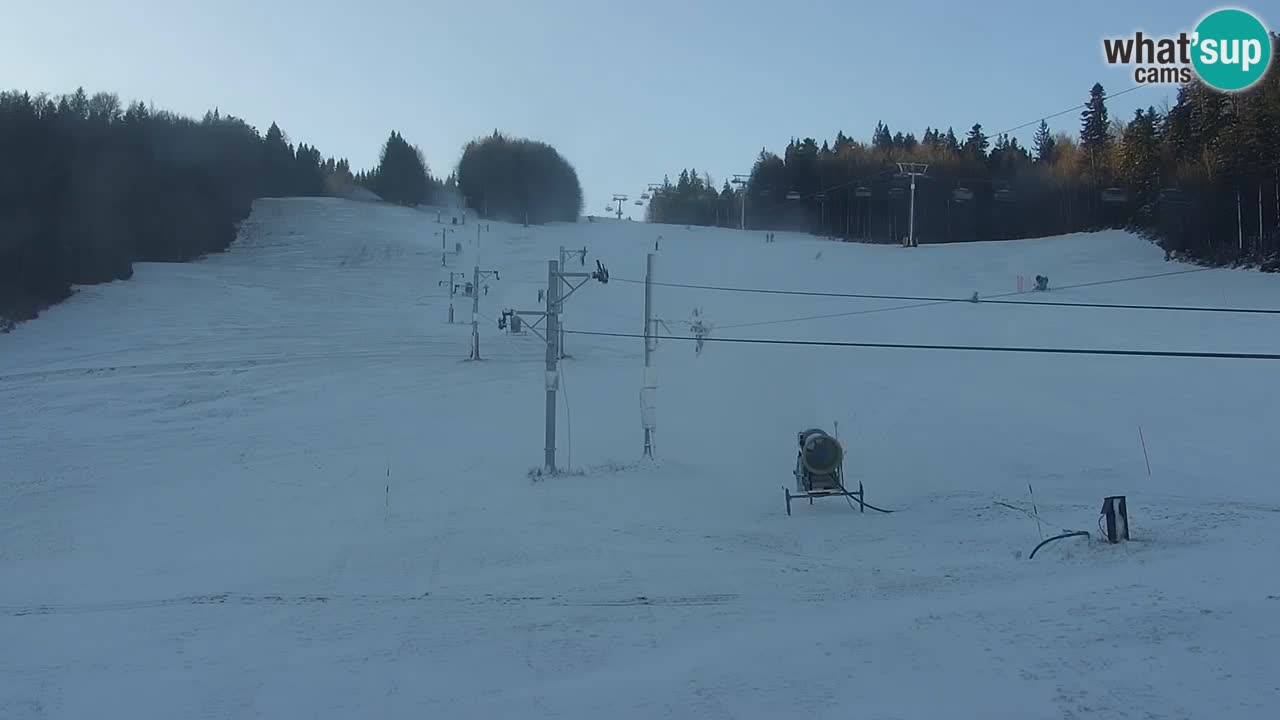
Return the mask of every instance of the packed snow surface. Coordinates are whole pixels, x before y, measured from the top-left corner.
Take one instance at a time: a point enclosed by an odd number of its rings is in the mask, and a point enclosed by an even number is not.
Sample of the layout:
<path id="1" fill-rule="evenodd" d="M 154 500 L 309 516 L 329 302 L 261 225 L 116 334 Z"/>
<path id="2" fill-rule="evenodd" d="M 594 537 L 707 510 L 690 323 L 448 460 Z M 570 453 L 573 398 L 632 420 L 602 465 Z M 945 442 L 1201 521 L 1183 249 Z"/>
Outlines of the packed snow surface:
<path id="1" fill-rule="evenodd" d="M 659 340 L 656 461 L 642 460 L 642 340 L 580 333 L 641 333 L 645 258 L 660 237 L 654 277 L 666 283 L 847 293 L 989 298 L 1017 291 L 1018 276 L 1048 275 L 1052 290 L 1017 299 L 1280 308 L 1280 278 L 1169 263 L 1149 242 L 1121 232 L 904 249 L 781 235 L 600 220 L 542 227 L 437 223 L 437 212 L 333 199 L 260 201 L 230 251 L 190 264 L 141 264 L 131 281 L 91 287 L 0 339 L 0 718 L 1274 718 L 1280 716 L 1280 487 L 1275 462 L 1280 395 L 1276 362 L 717 343 L 728 338 L 960 345 L 1280 353 L 1277 316 L 855 299 L 654 287 L 662 334 L 688 336 L 695 308 L 711 330 L 707 344 Z M 610 283 L 588 282 L 565 301 L 566 347 L 558 409 L 558 463 L 572 472 L 542 478 L 546 345 L 496 328 L 502 309 L 535 310 L 559 247 L 588 251 L 566 264 L 575 273 L 608 266 Z M 839 497 L 784 509 L 801 430 L 837 427 L 849 482 L 894 514 L 858 513 Z M 467 362 L 472 299 L 448 296 L 449 272 L 470 273 L 498 269 L 478 298 L 482 362 Z M 1133 541 L 1102 544 L 1096 522 L 1107 495 L 1127 495 Z M 1053 542 L 1028 559 L 1037 542 L 1068 529 L 1093 535 Z"/>

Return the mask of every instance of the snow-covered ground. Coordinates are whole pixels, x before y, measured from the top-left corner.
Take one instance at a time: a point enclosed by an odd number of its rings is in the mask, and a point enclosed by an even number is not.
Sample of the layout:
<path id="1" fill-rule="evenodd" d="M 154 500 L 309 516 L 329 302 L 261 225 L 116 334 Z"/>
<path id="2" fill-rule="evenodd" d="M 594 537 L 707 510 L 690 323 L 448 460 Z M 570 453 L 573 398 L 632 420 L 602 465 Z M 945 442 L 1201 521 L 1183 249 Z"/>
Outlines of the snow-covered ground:
<path id="1" fill-rule="evenodd" d="M 132 281 L 91 287 L 0 339 L 0 718 L 1083 718 L 1273 718 L 1280 714 L 1280 486 L 1274 460 L 1280 397 L 1275 364 L 1267 361 L 1047 355 L 709 343 L 699 357 L 688 341 L 659 342 L 657 462 L 640 462 L 641 340 L 569 334 L 563 377 L 559 461 L 586 473 L 530 481 L 543 456 L 544 347 L 536 337 L 503 335 L 493 322 L 505 307 L 534 309 L 557 247 L 582 248 L 612 271 L 609 284 L 588 283 L 565 304 L 571 331 L 641 332 L 645 254 L 661 234 L 657 279 L 673 283 L 958 297 L 1014 292 L 1018 275 L 1047 274 L 1056 287 L 1183 270 L 1146 242 L 1122 233 L 912 249 L 841 244 L 809 238 L 609 221 L 529 228 L 492 223 L 478 238 L 474 221 L 446 237 L 464 249 L 442 266 L 436 213 L 340 200 L 263 200 L 231 251 L 190 265 L 140 264 Z M 717 292 L 658 286 L 655 311 L 679 335 L 696 306 L 720 337 L 991 345 L 1280 352 L 1274 316 L 954 304 Z M 1280 281 L 1254 272 L 1206 271 L 1061 290 L 1031 299 L 1280 307 Z M 783 511 L 800 429 L 835 423 L 870 502 L 901 512 L 859 515 L 838 499 Z M 480 303 L 483 363 L 468 363 L 470 299 L 456 298 L 457 324 L 446 324 L 448 272 L 471 271 L 478 250 L 482 267 L 501 271 Z M 1098 542 L 1096 521 L 1104 495 L 1127 494 L 1134 541 L 1114 547 Z M 1027 487 L 1031 484 L 1045 535 L 1082 528 L 1095 538 L 1058 541 L 1027 557 L 1040 538 Z"/>

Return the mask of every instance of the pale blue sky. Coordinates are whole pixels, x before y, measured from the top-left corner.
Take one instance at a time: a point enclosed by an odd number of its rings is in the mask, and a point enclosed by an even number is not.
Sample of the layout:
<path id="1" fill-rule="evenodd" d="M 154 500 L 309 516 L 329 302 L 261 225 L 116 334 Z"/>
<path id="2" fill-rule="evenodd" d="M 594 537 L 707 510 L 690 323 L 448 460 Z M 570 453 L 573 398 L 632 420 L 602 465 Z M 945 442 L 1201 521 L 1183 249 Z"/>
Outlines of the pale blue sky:
<path id="1" fill-rule="evenodd" d="M 496 129 L 553 143 L 575 166 L 584 185 L 588 213 L 600 214 L 614 191 L 637 195 L 647 184 L 692 165 L 719 180 L 748 170 L 762 146 L 779 152 L 791 136 L 830 139 L 839 130 L 866 141 L 878 119 L 899 130 L 921 133 L 926 124 L 965 130 L 977 120 L 992 134 L 1082 102 L 1096 80 L 1113 93 L 1133 85 L 1131 71 L 1103 64 L 1102 36 L 1187 31 L 1216 4 L 1178 0 L 1160 2 L 992 0 L 902 2 L 710 0 L 585 1 L 229 0 L 183 3 L 176 0 L 9 0 L 0 11 L 0 81 L 6 88 L 61 93 L 82 85 L 195 116 L 216 105 L 264 130 L 274 119 L 294 138 L 318 146 L 325 155 L 348 156 L 355 168 L 370 167 L 391 128 L 422 149 L 434 174 L 444 175 L 455 166 L 465 141 Z M 1114 100 L 1113 117 L 1173 97 L 1169 86 L 1151 86 Z M 1272 30 L 1280 26 L 1276 4 L 1236 5 L 1256 12 Z M 1050 121 L 1055 129 L 1078 130 L 1076 113 Z"/>

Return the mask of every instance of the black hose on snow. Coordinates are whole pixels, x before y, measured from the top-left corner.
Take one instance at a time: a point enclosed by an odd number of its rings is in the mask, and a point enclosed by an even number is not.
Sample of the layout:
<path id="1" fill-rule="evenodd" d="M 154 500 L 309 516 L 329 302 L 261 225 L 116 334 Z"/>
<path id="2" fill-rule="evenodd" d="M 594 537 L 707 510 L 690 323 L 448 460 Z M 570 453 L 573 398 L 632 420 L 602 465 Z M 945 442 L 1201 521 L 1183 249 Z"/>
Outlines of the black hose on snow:
<path id="1" fill-rule="evenodd" d="M 1073 531 L 1051 537 L 1044 540 L 1033 549 L 1029 555 L 1029 559 L 1032 559 L 1040 548 L 1049 543 L 1061 539 L 1080 536 L 1087 537 L 1091 535 L 1086 531 Z"/>
<path id="2" fill-rule="evenodd" d="M 878 512 L 886 514 L 890 514 L 896 512 L 895 510 L 889 510 L 880 508 L 865 502 L 866 501 L 861 501 L 861 505 Z M 846 499 L 852 509 L 854 507 L 852 499 L 849 495 L 845 495 Z"/>

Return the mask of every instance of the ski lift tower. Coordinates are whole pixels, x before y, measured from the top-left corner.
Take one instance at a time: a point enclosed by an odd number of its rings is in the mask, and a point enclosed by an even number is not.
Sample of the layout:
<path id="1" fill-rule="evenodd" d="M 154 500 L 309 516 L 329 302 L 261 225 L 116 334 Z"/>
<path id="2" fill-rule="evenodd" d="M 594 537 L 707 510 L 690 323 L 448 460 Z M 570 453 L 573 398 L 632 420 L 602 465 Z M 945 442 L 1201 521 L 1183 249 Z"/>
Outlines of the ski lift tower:
<path id="1" fill-rule="evenodd" d="M 616 212 L 618 221 L 622 219 L 623 205 L 629 198 L 626 194 L 614 194 L 612 197 L 612 201 L 616 206 Z"/>
<path id="2" fill-rule="evenodd" d="M 741 212 L 740 229 L 745 231 L 745 213 L 748 193 L 749 175 L 739 174 L 734 174 L 731 183 L 739 187 L 742 196 L 741 207 Z"/>
<path id="3" fill-rule="evenodd" d="M 914 205 L 916 186 L 916 177 L 925 176 L 929 164 L 917 163 L 908 163 L 898 162 L 897 165 L 899 169 L 899 176 L 907 176 L 911 177 L 910 194 L 909 229 L 906 247 L 918 247 L 918 242 L 914 235 Z"/>

